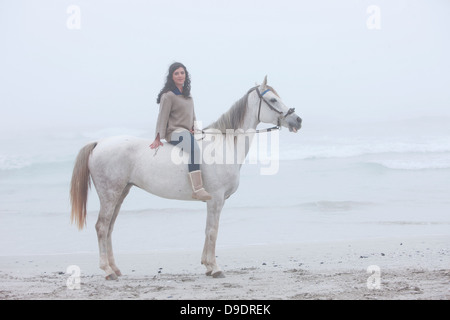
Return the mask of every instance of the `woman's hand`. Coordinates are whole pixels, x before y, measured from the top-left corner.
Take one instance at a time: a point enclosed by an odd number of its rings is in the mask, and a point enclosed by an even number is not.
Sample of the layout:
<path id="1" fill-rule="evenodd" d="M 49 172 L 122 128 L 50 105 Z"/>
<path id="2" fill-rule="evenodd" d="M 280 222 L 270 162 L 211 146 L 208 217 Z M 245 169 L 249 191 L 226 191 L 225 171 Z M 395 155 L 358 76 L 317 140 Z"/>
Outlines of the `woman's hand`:
<path id="1" fill-rule="evenodd" d="M 199 134 L 203 134 L 203 131 L 196 126 L 194 125 L 190 131 L 191 134 L 194 135 Z"/>
<path id="2" fill-rule="evenodd" d="M 160 147 L 158 146 L 163 146 L 163 144 L 160 140 L 159 132 L 158 134 L 154 141 L 150 146 L 151 149 L 154 149 Z"/>

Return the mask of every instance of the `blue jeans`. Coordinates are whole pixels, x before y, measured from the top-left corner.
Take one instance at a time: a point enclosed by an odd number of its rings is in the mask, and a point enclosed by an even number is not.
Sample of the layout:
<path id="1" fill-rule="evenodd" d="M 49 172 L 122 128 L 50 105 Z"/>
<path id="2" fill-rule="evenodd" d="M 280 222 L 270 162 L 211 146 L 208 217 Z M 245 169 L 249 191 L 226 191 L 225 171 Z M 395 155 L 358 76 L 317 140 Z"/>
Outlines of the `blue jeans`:
<path id="1" fill-rule="evenodd" d="M 193 135 L 187 130 L 181 131 L 172 133 L 171 140 L 169 143 L 180 148 L 184 152 L 188 153 L 189 155 L 188 171 L 191 172 L 195 171 L 200 170 L 200 159 L 201 155 L 200 153 L 200 149 Z"/>

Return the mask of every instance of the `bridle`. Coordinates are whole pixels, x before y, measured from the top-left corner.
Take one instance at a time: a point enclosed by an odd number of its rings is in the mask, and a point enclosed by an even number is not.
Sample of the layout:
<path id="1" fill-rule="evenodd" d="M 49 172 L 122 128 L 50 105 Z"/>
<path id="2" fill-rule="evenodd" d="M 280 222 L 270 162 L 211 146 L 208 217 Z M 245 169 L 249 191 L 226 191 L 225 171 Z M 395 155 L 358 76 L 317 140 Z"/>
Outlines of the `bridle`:
<path id="1" fill-rule="evenodd" d="M 285 119 L 286 117 L 295 112 L 295 108 L 290 108 L 285 114 L 277 109 L 268 101 L 264 98 L 265 94 L 271 90 L 267 89 L 261 93 L 258 87 L 255 87 L 249 91 L 256 90 L 257 93 L 260 100 L 259 102 L 258 117 L 258 122 L 261 122 L 260 117 L 262 102 L 264 101 L 269 108 L 280 115 L 278 118 L 278 122 L 276 126 L 271 128 L 259 130 L 257 130 L 257 132 L 270 131 L 274 129 L 280 130 L 281 126 L 281 120 Z"/>
<path id="2" fill-rule="evenodd" d="M 290 108 L 285 114 L 277 109 L 268 101 L 264 98 L 264 95 L 268 92 L 272 90 L 268 89 L 267 89 L 261 93 L 259 90 L 258 86 L 252 88 L 246 93 L 248 94 L 255 90 L 256 90 L 257 94 L 260 99 L 259 103 L 258 116 L 258 122 L 261 122 L 260 117 L 262 102 L 264 101 L 271 110 L 279 114 L 278 121 L 277 125 L 273 127 L 263 129 L 259 129 L 255 131 L 256 133 L 269 132 L 273 130 L 280 130 L 281 128 L 281 120 L 285 119 L 288 116 L 295 112 L 295 108 Z M 202 134 L 209 134 L 203 130 L 202 130 Z M 213 134 L 215 133 L 210 133 Z"/>

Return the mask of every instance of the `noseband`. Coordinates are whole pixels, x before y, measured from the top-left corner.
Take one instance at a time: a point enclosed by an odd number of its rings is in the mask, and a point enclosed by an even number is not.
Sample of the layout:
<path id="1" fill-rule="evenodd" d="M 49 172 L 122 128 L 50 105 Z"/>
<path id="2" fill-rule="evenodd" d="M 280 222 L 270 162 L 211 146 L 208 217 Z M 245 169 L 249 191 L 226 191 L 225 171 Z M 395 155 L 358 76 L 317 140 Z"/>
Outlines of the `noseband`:
<path id="1" fill-rule="evenodd" d="M 281 124 L 281 120 L 285 119 L 286 117 L 295 112 L 295 108 L 290 108 L 285 115 L 283 112 L 277 109 L 268 101 L 264 98 L 264 94 L 265 94 L 271 90 L 269 89 L 268 89 L 261 93 L 258 87 L 254 87 L 260 99 L 259 103 L 258 116 L 258 122 L 261 122 L 260 117 L 262 102 L 263 100 L 271 110 L 279 114 L 277 127 L 279 128 Z"/>

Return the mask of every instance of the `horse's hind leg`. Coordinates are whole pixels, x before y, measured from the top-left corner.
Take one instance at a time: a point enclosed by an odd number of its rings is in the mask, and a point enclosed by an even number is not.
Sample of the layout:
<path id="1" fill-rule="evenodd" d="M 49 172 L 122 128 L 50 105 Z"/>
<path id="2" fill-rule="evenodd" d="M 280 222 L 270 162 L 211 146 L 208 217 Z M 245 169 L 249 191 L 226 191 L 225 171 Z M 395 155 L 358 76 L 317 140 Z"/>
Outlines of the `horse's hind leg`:
<path id="1" fill-rule="evenodd" d="M 95 227 L 97 232 L 100 260 L 100 268 L 105 271 L 106 275 L 106 279 L 111 280 L 117 279 L 117 276 L 114 271 L 109 265 L 108 252 L 108 234 L 110 226 L 111 221 L 114 214 L 115 205 L 108 201 L 101 201 L 100 210 L 97 222 Z"/>
<path id="2" fill-rule="evenodd" d="M 127 185 L 123 191 L 121 196 L 118 200 L 118 201 L 114 210 L 113 216 L 111 220 L 109 229 L 107 237 L 107 243 L 108 261 L 109 265 L 114 272 L 117 276 L 121 276 L 122 275 L 119 269 L 116 265 L 113 253 L 112 244 L 112 238 L 111 238 L 114 226 L 115 221 L 119 213 L 121 205 L 128 194 L 132 186 L 130 183 L 129 185 Z"/>
<path id="3" fill-rule="evenodd" d="M 120 276 L 120 270 L 115 265 L 112 248 L 111 239 L 111 235 L 114 223 L 119 211 L 121 205 L 131 186 L 126 186 L 115 190 L 111 189 L 105 189 L 105 192 L 99 192 L 100 204 L 100 210 L 96 226 L 99 247 L 100 261 L 100 268 L 105 271 L 107 280 L 116 280 L 118 276 L 116 273 L 117 270 Z M 110 262 L 110 261 L 112 261 L 112 266 Z"/>

